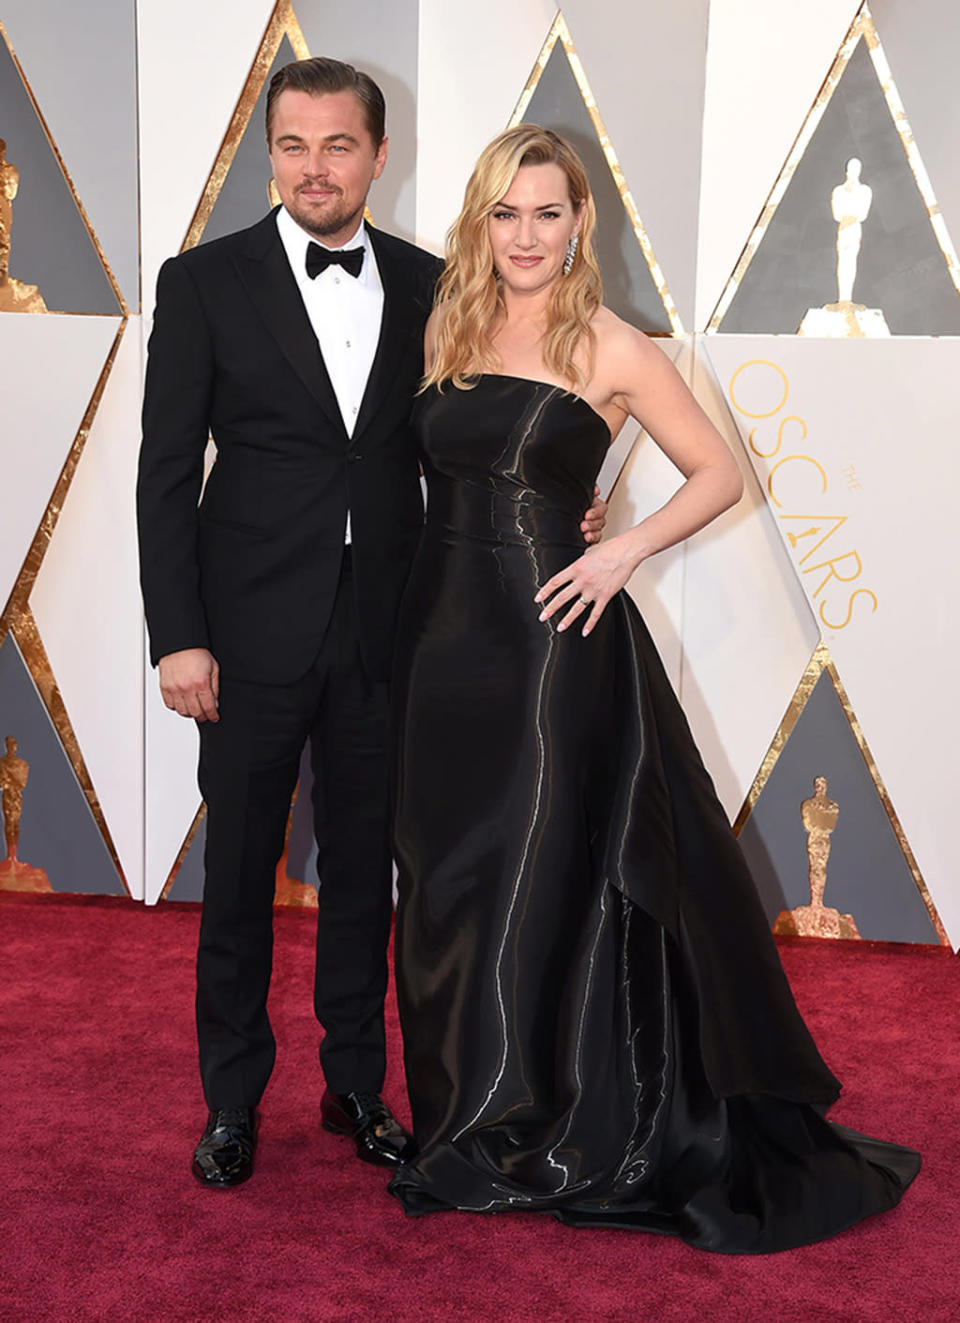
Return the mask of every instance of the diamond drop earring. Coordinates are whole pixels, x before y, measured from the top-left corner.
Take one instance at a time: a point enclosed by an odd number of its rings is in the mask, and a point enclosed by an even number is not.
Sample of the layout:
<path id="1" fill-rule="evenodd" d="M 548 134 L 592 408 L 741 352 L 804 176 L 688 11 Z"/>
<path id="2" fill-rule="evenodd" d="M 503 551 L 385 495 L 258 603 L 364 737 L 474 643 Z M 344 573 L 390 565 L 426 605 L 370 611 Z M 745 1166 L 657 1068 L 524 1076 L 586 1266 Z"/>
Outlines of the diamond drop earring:
<path id="1" fill-rule="evenodd" d="M 578 245 L 578 235 L 574 234 L 570 239 L 564 261 L 563 268 L 563 274 L 568 276 L 573 266 Z"/>

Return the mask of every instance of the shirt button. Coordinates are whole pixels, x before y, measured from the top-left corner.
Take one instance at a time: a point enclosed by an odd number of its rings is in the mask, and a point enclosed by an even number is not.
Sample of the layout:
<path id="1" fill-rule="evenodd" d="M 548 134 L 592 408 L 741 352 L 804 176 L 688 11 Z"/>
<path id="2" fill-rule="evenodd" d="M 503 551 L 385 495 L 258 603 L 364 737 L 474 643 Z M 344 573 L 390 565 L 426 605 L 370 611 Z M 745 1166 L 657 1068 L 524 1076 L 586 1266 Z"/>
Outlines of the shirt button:
<path id="1" fill-rule="evenodd" d="M 340 278 L 338 277 L 334 277 L 334 283 L 338 285 L 341 283 Z"/>
<path id="2" fill-rule="evenodd" d="M 348 339 L 345 343 L 347 348 L 351 348 L 351 343 Z"/>

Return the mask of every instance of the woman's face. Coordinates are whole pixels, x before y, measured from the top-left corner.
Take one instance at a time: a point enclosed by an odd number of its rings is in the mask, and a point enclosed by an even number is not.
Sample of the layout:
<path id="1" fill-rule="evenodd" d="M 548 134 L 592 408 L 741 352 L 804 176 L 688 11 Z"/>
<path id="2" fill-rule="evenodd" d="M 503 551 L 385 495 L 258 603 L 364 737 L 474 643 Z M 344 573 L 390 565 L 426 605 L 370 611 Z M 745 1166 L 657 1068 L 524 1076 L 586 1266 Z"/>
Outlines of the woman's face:
<path id="1" fill-rule="evenodd" d="M 489 214 L 488 228 L 494 264 L 505 286 L 518 293 L 533 294 L 548 287 L 561 276 L 569 242 L 572 236 L 581 232 L 583 204 L 576 211 L 571 202 L 567 177 L 560 165 L 549 163 L 520 167 L 507 193 Z"/>

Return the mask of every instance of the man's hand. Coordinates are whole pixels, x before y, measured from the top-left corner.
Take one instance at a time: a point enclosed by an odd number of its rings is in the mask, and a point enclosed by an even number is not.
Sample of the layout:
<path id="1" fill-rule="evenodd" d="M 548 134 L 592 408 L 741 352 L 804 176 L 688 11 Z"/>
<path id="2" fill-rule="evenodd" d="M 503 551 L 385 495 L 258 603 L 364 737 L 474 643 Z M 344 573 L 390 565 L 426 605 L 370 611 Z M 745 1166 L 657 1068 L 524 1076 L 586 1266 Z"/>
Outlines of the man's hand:
<path id="1" fill-rule="evenodd" d="M 166 706 L 183 716 L 202 721 L 218 721 L 219 665 L 208 649 L 195 648 L 164 655 L 159 662 L 159 676 L 161 693 Z"/>
<path id="2" fill-rule="evenodd" d="M 592 505 L 587 511 L 580 527 L 587 543 L 592 544 L 600 541 L 605 527 L 608 505 L 599 497 L 599 487 L 595 487 L 595 495 Z"/>

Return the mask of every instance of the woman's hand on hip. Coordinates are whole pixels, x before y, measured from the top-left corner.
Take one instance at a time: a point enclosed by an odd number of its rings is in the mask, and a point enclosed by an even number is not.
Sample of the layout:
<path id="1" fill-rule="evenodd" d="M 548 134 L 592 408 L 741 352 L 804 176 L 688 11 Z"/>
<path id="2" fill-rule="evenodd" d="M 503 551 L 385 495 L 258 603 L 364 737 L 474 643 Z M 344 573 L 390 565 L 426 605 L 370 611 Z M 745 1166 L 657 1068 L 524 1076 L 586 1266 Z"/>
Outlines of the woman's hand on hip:
<path id="1" fill-rule="evenodd" d="M 635 538 L 628 534 L 622 534 L 590 548 L 578 559 L 547 581 L 534 598 L 536 604 L 546 603 L 540 615 L 542 622 L 547 620 L 568 606 L 557 627 L 561 632 L 583 618 L 582 633 L 586 637 L 595 626 L 610 599 L 625 586 L 644 556 L 637 549 Z"/>

